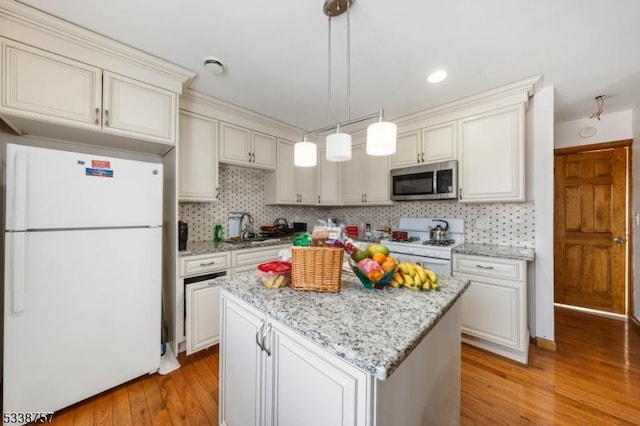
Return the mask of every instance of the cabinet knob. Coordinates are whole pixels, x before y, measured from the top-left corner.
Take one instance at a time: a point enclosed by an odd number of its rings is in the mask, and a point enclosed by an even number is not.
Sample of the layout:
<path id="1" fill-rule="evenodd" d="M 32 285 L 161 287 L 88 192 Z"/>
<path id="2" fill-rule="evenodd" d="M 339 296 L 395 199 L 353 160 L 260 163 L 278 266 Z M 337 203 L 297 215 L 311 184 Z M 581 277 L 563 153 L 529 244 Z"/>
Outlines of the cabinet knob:
<path id="1" fill-rule="evenodd" d="M 320 195 L 318 195 L 318 203 L 322 202 L 321 201 Z"/>
<path id="2" fill-rule="evenodd" d="M 99 125 L 100 113 L 100 108 L 96 107 L 95 110 L 95 124 L 98 125 Z"/>
<path id="3" fill-rule="evenodd" d="M 250 156 L 251 154 L 251 162 L 255 163 L 255 153 L 251 153 Z"/>
<path id="4" fill-rule="evenodd" d="M 422 152 L 421 159 L 422 162 L 426 161 L 425 160 L 424 156 L 424 152 Z"/>
<path id="5" fill-rule="evenodd" d="M 109 112 L 106 108 L 104 111 L 105 115 L 105 123 L 104 123 L 106 127 L 109 127 Z"/>
<path id="6" fill-rule="evenodd" d="M 252 162 L 252 157 L 250 151 L 248 154 L 248 162 Z"/>
<path id="7" fill-rule="evenodd" d="M 615 237 L 613 240 L 614 243 L 621 244 L 625 242 L 626 240 L 624 238 L 620 237 Z"/>
<path id="8" fill-rule="evenodd" d="M 485 266 L 477 264 L 476 263 L 476 267 L 481 269 L 490 270 L 494 269 L 494 267 L 490 266 Z"/>
<path id="9" fill-rule="evenodd" d="M 216 194 L 215 198 L 218 199 L 219 199 L 219 187 L 217 187 L 215 188 Z"/>
<path id="10" fill-rule="evenodd" d="M 417 157 L 416 162 L 419 163 L 420 161 L 420 153 L 417 153 Z"/>

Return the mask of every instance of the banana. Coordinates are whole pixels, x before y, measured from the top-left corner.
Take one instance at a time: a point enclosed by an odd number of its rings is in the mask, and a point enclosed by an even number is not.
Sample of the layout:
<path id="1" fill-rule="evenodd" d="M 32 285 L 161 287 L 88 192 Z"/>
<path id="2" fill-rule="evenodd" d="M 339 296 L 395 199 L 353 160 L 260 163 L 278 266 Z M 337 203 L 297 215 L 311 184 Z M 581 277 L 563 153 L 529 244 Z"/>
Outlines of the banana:
<path id="1" fill-rule="evenodd" d="M 425 283 L 427 279 L 427 275 L 425 270 L 424 269 L 421 265 L 415 264 L 414 267 L 415 270 L 417 275 L 418 275 L 421 283 Z"/>
<path id="2" fill-rule="evenodd" d="M 275 278 L 273 277 L 269 277 L 269 278 L 265 284 L 265 287 L 269 289 L 274 288 Z"/>
<path id="3" fill-rule="evenodd" d="M 414 281 L 411 275 L 405 275 L 403 276 L 404 280 L 404 285 L 408 287 L 413 287 L 414 285 Z"/>
<path id="4" fill-rule="evenodd" d="M 430 281 L 426 280 L 422 285 L 422 289 L 427 291 L 431 290 L 431 286 Z"/>
<path id="5" fill-rule="evenodd" d="M 390 286 L 394 288 L 399 288 L 402 284 L 394 278 L 390 281 Z"/>
<path id="6" fill-rule="evenodd" d="M 403 278 L 402 273 L 396 271 L 393 276 L 393 280 L 397 281 L 399 284 L 403 284 L 404 283 L 404 279 Z"/>
<path id="7" fill-rule="evenodd" d="M 431 289 L 435 290 L 439 290 L 440 286 L 437 282 L 431 282 Z"/>
<path id="8" fill-rule="evenodd" d="M 435 283 L 437 282 L 437 278 L 436 274 L 432 271 L 428 269 L 425 269 L 425 272 L 430 281 L 434 282 Z"/>
<path id="9" fill-rule="evenodd" d="M 398 265 L 398 266 L 402 273 L 408 275 L 409 273 L 409 264 L 405 263 L 407 262 L 403 262 Z"/>

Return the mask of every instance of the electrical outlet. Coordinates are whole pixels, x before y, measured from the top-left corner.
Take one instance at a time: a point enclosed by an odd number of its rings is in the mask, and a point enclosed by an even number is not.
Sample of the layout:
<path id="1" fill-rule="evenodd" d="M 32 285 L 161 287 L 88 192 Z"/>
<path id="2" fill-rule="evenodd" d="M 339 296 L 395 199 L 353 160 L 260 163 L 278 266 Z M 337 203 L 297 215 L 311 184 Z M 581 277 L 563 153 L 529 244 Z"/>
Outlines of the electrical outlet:
<path id="1" fill-rule="evenodd" d="M 640 226 L 640 213 L 636 213 L 635 216 L 635 224 L 636 226 Z"/>

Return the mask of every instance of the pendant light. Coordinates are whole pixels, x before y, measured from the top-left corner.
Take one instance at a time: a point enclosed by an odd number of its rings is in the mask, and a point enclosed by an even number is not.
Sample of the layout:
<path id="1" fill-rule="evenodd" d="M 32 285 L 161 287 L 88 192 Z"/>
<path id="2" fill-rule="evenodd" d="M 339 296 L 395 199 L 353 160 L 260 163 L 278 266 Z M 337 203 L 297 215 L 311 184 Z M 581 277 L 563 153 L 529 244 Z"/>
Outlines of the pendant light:
<path id="1" fill-rule="evenodd" d="M 352 139 L 349 134 L 341 132 L 341 126 L 346 126 L 375 118 L 379 121 L 368 126 L 367 131 L 366 154 L 374 156 L 384 156 L 396 153 L 397 127 L 394 123 L 384 121 L 384 112 L 381 108 L 379 112 L 352 120 L 350 115 L 350 10 L 353 0 L 326 0 L 323 7 L 323 11 L 328 17 L 328 108 L 329 126 L 305 133 L 303 141 L 296 143 L 294 151 L 294 165 L 304 167 L 316 166 L 317 160 L 316 144 L 306 141 L 306 135 L 326 132 L 335 129 L 335 133 L 329 134 L 326 138 L 326 160 L 334 162 L 342 162 L 351 160 Z M 331 126 L 331 18 L 347 12 L 347 120 Z"/>

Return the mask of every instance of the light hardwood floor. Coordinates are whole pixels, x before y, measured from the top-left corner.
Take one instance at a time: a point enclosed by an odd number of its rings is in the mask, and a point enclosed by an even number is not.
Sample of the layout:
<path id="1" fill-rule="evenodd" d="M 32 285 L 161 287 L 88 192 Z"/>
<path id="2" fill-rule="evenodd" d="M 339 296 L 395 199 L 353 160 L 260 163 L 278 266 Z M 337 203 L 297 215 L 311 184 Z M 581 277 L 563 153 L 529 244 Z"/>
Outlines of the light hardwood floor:
<path id="1" fill-rule="evenodd" d="M 461 421 L 462 425 L 518 425 L 522 424 L 565 425 L 577 425 L 640 424 L 640 330 L 625 322 L 559 309 L 556 312 L 556 340 L 558 349 L 555 353 L 532 347 L 530 351 L 530 365 L 524 366 L 467 345 L 462 346 Z M 187 357 L 179 356 L 182 368 L 166 376 L 154 375 L 140 378 L 54 414 L 53 424 L 62 425 L 216 425 L 218 416 L 218 346 Z"/>

